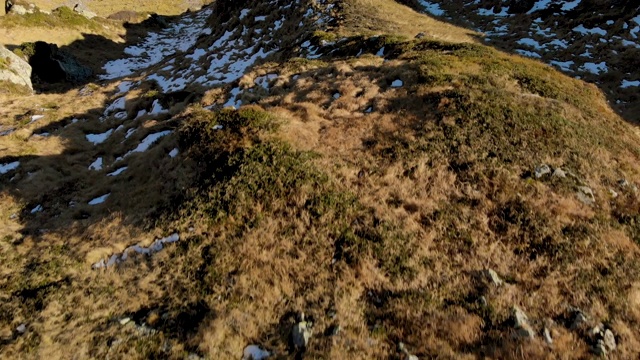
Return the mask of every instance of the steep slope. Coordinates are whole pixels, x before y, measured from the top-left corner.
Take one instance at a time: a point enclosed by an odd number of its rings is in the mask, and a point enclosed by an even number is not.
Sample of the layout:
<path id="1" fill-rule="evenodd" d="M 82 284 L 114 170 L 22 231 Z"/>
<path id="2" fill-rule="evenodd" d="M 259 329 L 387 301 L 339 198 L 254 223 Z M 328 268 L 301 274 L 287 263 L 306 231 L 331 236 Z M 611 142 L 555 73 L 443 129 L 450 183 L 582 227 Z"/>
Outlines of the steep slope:
<path id="1" fill-rule="evenodd" d="M 559 0 L 494 0 L 478 1 L 465 0 L 455 1 L 404 1 L 435 16 L 447 18 L 456 23 L 471 27 L 485 34 L 484 41 L 525 56 L 539 59 L 570 75 L 597 84 L 610 96 L 613 106 L 631 120 L 638 121 L 640 104 L 637 97 L 640 75 L 637 70 L 640 56 L 640 7 L 635 1 Z"/>
<path id="2" fill-rule="evenodd" d="M 617 116 L 598 87 L 567 76 L 542 63 L 473 43 L 474 33 L 421 15 L 391 0 L 302 1 L 276 0 L 245 4 L 221 0 L 198 12 L 188 13 L 124 50 L 126 57 L 106 63 L 96 82 L 62 93 L 13 97 L 1 93 L 0 120 L 0 355 L 9 358 L 69 358 L 111 358 L 234 359 L 243 358 L 406 358 L 409 353 L 422 358 L 583 358 L 606 352 L 610 358 L 637 358 L 640 350 L 640 227 L 638 130 Z"/>

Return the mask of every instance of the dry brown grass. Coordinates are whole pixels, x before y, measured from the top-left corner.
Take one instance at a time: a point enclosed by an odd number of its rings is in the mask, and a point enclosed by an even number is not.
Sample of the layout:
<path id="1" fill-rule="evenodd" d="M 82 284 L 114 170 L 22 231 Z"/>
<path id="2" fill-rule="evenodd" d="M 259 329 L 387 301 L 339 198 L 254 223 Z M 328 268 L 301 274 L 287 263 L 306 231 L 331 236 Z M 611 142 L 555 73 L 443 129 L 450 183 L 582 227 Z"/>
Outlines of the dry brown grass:
<path id="1" fill-rule="evenodd" d="M 0 163 L 19 158 L 22 165 L 16 172 L 0 176 L 0 335 L 2 356 L 9 358 L 66 358 L 70 348 L 77 358 L 182 358 L 194 352 L 212 359 L 239 359 L 246 344 L 259 344 L 284 359 L 296 356 L 288 347 L 289 332 L 297 313 L 304 311 L 316 324 L 305 358 L 398 359 L 397 343 L 402 341 L 421 358 L 589 358 L 590 344 L 580 332 L 569 329 L 567 305 L 576 306 L 613 329 L 620 345 L 611 358 L 637 358 L 640 324 L 638 275 L 639 201 L 633 189 L 617 185 L 620 177 L 636 184 L 640 174 L 636 132 L 609 108 L 603 96 L 592 86 L 564 76 L 543 65 L 474 45 L 424 41 L 405 42 L 387 37 L 388 61 L 376 56 L 378 42 L 360 57 L 353 57 L 367 41 L 339 48 L 344 56 L 317 61 L 295 60 L 266 64 L 249 72 L 239 83 L 251 87 L 256 76 L 278 72 L 271 90 L 245 94 L 243 100 L 256 102 L 240 111 L 205 111 L 197 105 L 177 104 L 169 116 L 131 119 L 137 111 L 166 96 L 147 84 L 127 95 L 125 127 L 97 147 L 87 143 L 84 135 L 113 129 L 120 123 L 111 118 L 99 122 L 104 106 L 114 99 L 115 83 L 93 88 L 93 96 L 81 97 L 76 89 L 62 94 L 2 98 L 0 124 L 18 128 L 15 134 L 0 138 Z M 108 270 L 91 271 L 91 264 L 136 243 L 145 244 L 176 231 L 182 239 L 151 257 L 139 256 Z M 540 336 L 531 341 L 513 340 L 509 316 L 512 305 L 518 305 L 529 315 L 537 332 L 552 318 L 553 348 L 546 347 Z M 383 0 L 373 3 L 345 2 L 346 17 L 374 19 L 400 9 Z M 113 163 L 150 133 L 170 129 L 174 131 L 146 152 Z M 577 177 L 533 179 L 531 169 L 543 162 L 572 171 Z M 589 207 L 576 199 L 576 186 L 585 183 L 596 192 L 596 204 Z M 49 108 L 44 119 L 27 125 L 14 116 L 42 107 Z M 208 91 L 200 100 L 202 105 L 223 104 L 227 88 Z M 494 288 L 479 274 L 488 267 L 497 271 L 507 284 Z M 411 36 L 409 22 L 375 30 Z M 112 194 L 103 205 L 89 206 L 87 201 L 108 191 Z M 87 166 L 100 155 L 105 161 L 104 171 L 89 171 Z M 104 174 L 126 165 L 128 170 L 110 179 Z M 432 20 L 415 14 L 420 30 Z M 40 140 L 29 135 L 46 130 L 53 135 Z M 138 329 L 144 323 L 157 331 L 146 335 Z M 181 154 L 174 160 L 166 155 L 178 145 Z M 26 322 L 28 331 L 20 336 L 14 329 Z M 334 325 L 340 325 L 340 335 L 328 336 Z M 138 130 L 127 140 L 123 135 L 130 127 Z M 403 87 L 390 87 L 395 79 L 403 79 Z M 608 195 L 610 187 L 620 194 L 615 200 Z M 125 326 L 119 322 L 124 316 L 133 321 Z M 44 212 L 29 212 L 40 203 Z M 71 125 L 71 118 L 88 118 Z"/>

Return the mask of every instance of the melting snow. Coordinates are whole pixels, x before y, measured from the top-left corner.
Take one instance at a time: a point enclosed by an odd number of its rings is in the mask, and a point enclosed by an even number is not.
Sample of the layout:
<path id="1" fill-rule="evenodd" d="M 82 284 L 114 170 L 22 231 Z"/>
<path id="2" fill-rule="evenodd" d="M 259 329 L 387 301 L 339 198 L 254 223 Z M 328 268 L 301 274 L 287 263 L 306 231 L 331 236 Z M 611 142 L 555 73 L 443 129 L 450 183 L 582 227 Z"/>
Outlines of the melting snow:
<path id="1" fill-rule="evenodd" d="M 126 170 L 127 170 L 128 167 L 126 166 L 124 166 L 112 172 L 107 174 L 107 176 L 116 176 L 120 174 Z"/>
<path id="2" fill-rule="evenodd" d="M 19 161 L 15 161 L 10 163 L 4 164 L 0 164 L 0 174 L 4 174 L 9 173 L 7 172 L 17 169 L 20 164 L 20 162 Z"/>
<path id="3" fill-rule="evenodd" d="M 608 67 L 607 66 L 605 61 L 598 63 L 587 62 L 582 65 L 581 70 L 590 72 L 597 75 L 603 72 L 607 72 L 608 71 Z"/>
<path id="4" fill-rule="evenodd" d="M 427 12 L 433 15 L 438 16 L 443 16 L 445 13 L 445 11 L 441 9 L 439 4 L 433 3 L 429 1 L 421 0 L 419 0 L 419 3 L 424 7 Z"/>
<path id="5" fill-rule="evenodd" d="M 30 212 L 31 214 L 35 214 L 36 213 L 41 212 L 43 211 L 43 207 L 41 205 L 37 205 L 37 206 L 33 208 Z"/>
<path id="6" fill-rule="evenodd" d="M 107 193 L 107 194 L 97 197 L 88 202 L 88 204 L 93 206 L 96 205 L 103 203 L 110 195 L 110 193 Z"/>
<path id="7" fill-rule="evenodd" d="M 102 169 L 103 165 L 103 158 L 101 157 L 99 157 L 90 165 L 88 169 L 91 170 L 95 170 L 97 171 Z"/>
<path id="8" fill-rule="evenodd" d="M 398 87 L 402 87 L 404 83 L 403 82 L 402 80 L 398 79 L 397 79 L 392 82 L 391 87 L 398 88 Z"/>
<path id="9" fill-rule="evenodd" d="M 31 122 L 33 122 L 41 119 L 44 118 L 44 115 L 32 115 L 31 118 Z"/>
<path id="10" fill-rule="evenodd" d="M 169 152 L 169 157 L 174 158 L 179 154 L 179 149 L 177 148 L 175 148 Z"/>
<path id="11" fill-rule="evenodd" d="M 102 143 L 107 140 L 108 137 L 113 133 L 113 129 L 111 129 L 103 133 L 97 134 L 87 134 L 86 137 L 87 140 L 95 145 Z"/>
<path id="12" fill-rule="evenodd" d="M 623 88 L 636 87 L 640 87 L 640 81 L 633 81 L 623 80 L 621 86 L 619 87 Z"/>
<path id="13" fill-rule="evenodd" d="M 133 153 L 144 152 L 149 149 L 152 144 L 159 139 L 165 136 L 170 134 L 172 132 L 169 130 L 164 131 L 152 134 L 146 136 L 138 146 L 134 149 L 125 154 L 122 158 L 125 158 Z"/>
<path id="14" fill-rule="evenodd" d="M 525 56 L 535 58 L 541 58 L 541 56 L 537 53 L 531 51 L 519 49 L 514 50 L 519 54 Z"/>
<path id="15" fill-rule="evenodd" d="M 554 61 L 550 61 L 549 64 L 559 67 L 561 70 L 566 71 L 572 71 L 570 67 L 574 65 L 574 62 L 573 61 L 569 61 L 563 62 L 552 60 Z"/>
<path id="16" fill-rule="evenodd" d="M 577 32 L 583 35 L 592 34 L 597 34 L 601 36 L 603 36 L 607 35 L 607 31 L 597 27 L 591 29 L 585 28 L 581 23 L 580 25 L 574 28 L 573 27 L 573 31 Z"/>

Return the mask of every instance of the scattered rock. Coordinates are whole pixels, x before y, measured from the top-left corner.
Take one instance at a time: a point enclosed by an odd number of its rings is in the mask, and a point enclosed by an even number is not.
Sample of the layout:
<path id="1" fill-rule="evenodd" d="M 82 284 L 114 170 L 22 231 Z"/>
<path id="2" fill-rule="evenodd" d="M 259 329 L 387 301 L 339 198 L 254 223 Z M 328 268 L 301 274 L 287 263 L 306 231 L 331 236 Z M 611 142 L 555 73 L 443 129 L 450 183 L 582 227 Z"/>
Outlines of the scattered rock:
<path id="1" fill-rule="evenodd" d="M 27 328 L 26 324 L 22 323 L 16 328 L 16 332 L 18 332 L 20 334 L 24 334 L 26 332 Z"/>
<path id="2" fill-rule="evenodd" d="M 577 196 L 579 200 L 585 204 L 590 205 L 594 204 L 595 202 L 595 196 L 592 189 L 588 187 L 584 186 L 580 186 L 576 189 L 578 189 Z"/>
<path id="3" fill-rule="evenodd" d="M 488 304 L 488 302 L 485 296 L 481 296 L 478 300 L 479 303 L 481 307 L 486 307 Z"/>
<path id="4" fill-rule="evenodd" d="M 267 358 L 272 355 L 269 352 L 265 350 L 256 345 L 248 345 L 245 349 L 244 348 L 242 360 L 262 360 Z"/>
<path id="5" fill-rule="evenodd" d="M 64 51 L 59 50 L 57 45 L 48 43 L 41 41 L 37 41 L 33 47 L 33 54 L 29 59 L 29 63 L 32 67 L 33 71 L 41 80 L 49 83 L 70 82 L 76 83 L 86 81 L 92 74 L 91 69 L 80 64 L 75 57 Z"/>
<path id="6" fill-rule="evenodd" d="M 420 359 L 416 356 L 411 354 L 407 349 L 404 343 L 402 342 L 401 341 L 398 345 L 398 350 L 404 354 L 405 355 L 404 360 L 418 360 Z"/>
<path id="7" fill-rule="evenodd" d="M 553 339 L 552 339 L 550 330 L 546 327 L 545 327 L 543 331 L 543 336 L 545 341 L 548 345 L 552 345 L 553 343 Z"/>
<path id="8" fill-rule="evenodd" d="M 503 283 L 503 281 L 496 272 L 492 269 L 488 269 L 484 271 L 485 277 L 492 283 L 496 286 L 501 286 Z"/>
<path id="9" fill-rule="evenodd" d="M 194 353 L 190 353 L 187 357 L 186 359 L 189 360 L 204 360 L 204 357 L 199 356 L 199 355 Z"/>
<path id="10" fill-rule="evenodd" d="M 514 327 L 516 331 L 516 336 L 522 338 L 526 338 L 531 339 L 535 338 L 535 333 L 530 324 L 527 316 L 519 307 L 515 306 L 512 309 L 512 316 L 514 323 Z"/>
<path id="11" fill-rule="evenodd" d="M 33 88 L 31 80 L 32 67 L 24 60 L 0 44 L 0 81 L 6 81 L 27 87 L 33 92 Z"/>
<path id="12" fill-rule="evenodd" d="M 89 19 L 91 19 L 97 16 L 97 14 L 89 10 L 84 6 L 80 4 L 76 4 L 73 9 L 73 11 Z"/>
<path id="13" fill-rule="evenodd" d="M 574 311 L 575 315 L 571 325 L 570 329 L 574 330 L 579 328 L 588 323 L 588 319 L 585 314 L 581 311 L 577 309 L 575 310 Z"/>
<path id="14" fill-rule="evenodd" d="M 312 323 L 304 321 L 306 320 L 303 312 L 300 316 L 300 322 L 294 325 L 292 332 L 292 337 L 293 345 L 297 348 L 305 348 L 308 344 L 313 332 L 312 329 Z"/>
<path id="15" fill-rule="evenodd" d="M 598 341 L 592 350 L 596 355 L 601 356 L 606 356 L 607 354 L 607 350 L 605 345 L 603 341 L 602 340 L 598 340 Z"/>
<path id="16" fill-rule="evenodd" d="M 546 175 L 551 173 L 551 169 L 548 165 L 544 164 L 541 165 L 535 168 L 534 173 L 535 178 L 538 179 L 545 175 Z"/>
<path id="17" fill-rule="evenodd" d="M 120 325 L 124 325 L 123 326 L 129 323 L 132 320 L 128 317 L 126 317 L 119 320 Z"/>
<path id="18" fill-rule="evenodd" d="M 603 340 L 605 346 L 608 350 L 613 351 L 615 350 L 617 346 L 614 334 L 613 333 L 610 329 L 608 329 L 604 331 Z"/>
<path id="19" fill-rule="evenodd" d="M 567 176 L 566 172 L 560 168 L 557 168 L 553 171 L 552 176 L 552 177 L 561 178 L 566 178 Z"/>
<path id="20" fill-rule="evenodd" d="M 11 6 L 7 12 L 8 14 L 23 15 L 29 13 L 29 9 L 28 11 L 24 6 L 16 4 L 15 4 Z"/>
<path id="21" fill-rule="evenodd" d="M 609 191 L 610 194 L 612 198 L 616 199 L 619 195 L 616 191 L 610 188 Z"/>
<path id="22" fill-rule="evenodd" d="M 415 37 L 415 39 L 421 39 L 426 37 L 426 33 L 422 32 L 418 33 Z"/>
<path id="23" fill-rule="evenodd" d="M 621 179 L 617 181 L 619 186 L 624 188 L 629 186 L 631 184 L 625 179 Z"/>

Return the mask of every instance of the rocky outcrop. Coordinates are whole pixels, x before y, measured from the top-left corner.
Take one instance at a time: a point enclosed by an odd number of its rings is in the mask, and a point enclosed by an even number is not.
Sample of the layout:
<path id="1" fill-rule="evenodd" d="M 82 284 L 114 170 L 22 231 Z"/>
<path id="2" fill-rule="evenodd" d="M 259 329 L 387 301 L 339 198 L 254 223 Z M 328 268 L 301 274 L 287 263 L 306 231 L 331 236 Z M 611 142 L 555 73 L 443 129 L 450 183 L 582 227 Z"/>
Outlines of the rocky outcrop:
<path id="1" fill-rule="evenodd" d="M 64 51 L 59 50 L 57 45 L 39 41 L 34 44 L 34 52 L 29 59 L 29 63 L 33 69 L 33 73 L 41 80 L 48 83 L 68 82 L 77 83 L 82 82 L 89 78 L 92 74 L 91 69 L 79 63 L 75 57 Z"/>
<path id="2" fill-rule="evenodd" d="M 20 85 L 28 87 L 28 88 L 33 91 L 31 79 L 32 68 L 28 63 L 0 44 L 0 81 L 8 81 Z"/>

